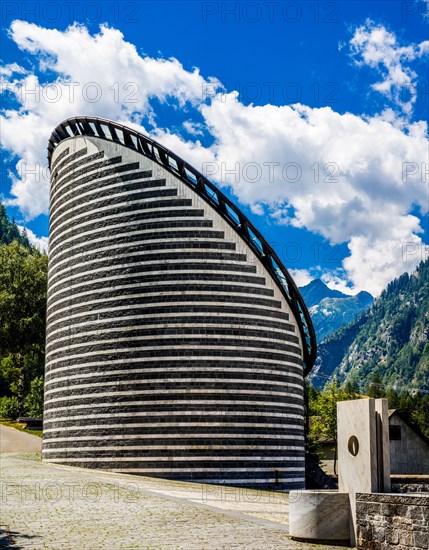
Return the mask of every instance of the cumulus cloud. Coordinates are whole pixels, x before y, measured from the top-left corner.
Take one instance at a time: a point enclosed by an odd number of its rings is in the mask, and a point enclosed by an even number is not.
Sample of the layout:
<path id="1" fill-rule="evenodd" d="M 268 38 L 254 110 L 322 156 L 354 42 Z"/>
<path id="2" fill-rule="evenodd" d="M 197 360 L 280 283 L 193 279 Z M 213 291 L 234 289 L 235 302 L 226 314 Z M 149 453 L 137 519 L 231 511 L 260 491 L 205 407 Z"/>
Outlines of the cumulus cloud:
<path id="1" fill-rule="evenodd" d="M 25 162 L 24 170 L 20 159 L 16 167 L 17 173 L 12 180 L 12 203 L 20 208 L 27 218 L 32 218 L 41 213 L 47 213 L 49 180 L 46 176 L 46 150 L 47 138 L 60 121 L 66 118 L 80 114 L 100 116 L 126 122 L 138 123 L 145 117 L 154 116 L 150 102 L 153 97 L 165 103 L 174 102 L 181 106 L 196 105 L 201 101 L 203 90 L 208 87 L 215 89 L 219 85 L 214 78 L 203 79 L 197 69 L 186 70 L 177 59 L 157 59 L 141 56 L 133 44 L 126 41 L 120 31 L 102 25 L 99 34 L 91 35 L 85 27 L 75 24 L 63 31 L 48 29 L 22 21 L 13 21 L 8 34 L 21 50 L 37 60 L 40 74 L 26 74 L 21 78 L 10 78 L 13 72 L 25 73 L 15 64 L 6 66 L 3 71 L 4 84 L 1 89 L 13 94 L 21 108 L 4 111 L 0 120 L 2 128 L 2 147 Z"/>
<path id="2" fill-rule="evenodd" d="M 410 115 L 417 98 L 417 73 L 409 66 L 411 62 L 428 54 L 429 40 L 418 44 L 400 45 L 395 33 L 389 31 L 382 25 L 376 25 L 372 20 L 367 20 L 365 24 L 356 28 L 350 43 L 350 53 L 356 64 L 362 66 L 367 66 L 375 70 L 381 76 L 381 80 L 373 84 L 372 88 L 390 99 L 403 110 L 404 114 Z"/>
<path id="3" fill-rule="evenodd" d="M 376 295 L 394 277 L 414 267 L 421 259 L 418 254 L 402 256 L 406 242 L 417 248 L 422 246 L 420 220 L 409 212 L 417 210 L 427 214 L 428 183 L 424 172 L 428 148 L 426 123 L 403 121 L 400 126 L 394 116 L 360 116 L 349 113 L 340 114 L 329 108 L 312 108 L 300 104 L 284 106 L 242 104 L 238 92 L 216 93 L 224 89 L 216 79 L 202 77 L 197 69 L 187 70 L 177 61 L 144 57 L 115 29 L 102 26 L 98 34 L 90 35 L 85 27 L 74 25 L 62 32 L 15 20 L 9 35 L 26 54 L 39 60 L 39 75 L 23 72 L 17 82 L 10 72 L 11 91 L 20 102 L 20 108 L 5 111 L 1 118 L 3 146 L 19 159 L 20 176 L 14 176 L 11 193 L 15 204 L 30 218 L 48 210 L 48 178 L 36 178 L 29 168 L 35 163 L 44 163 L 47 136 L 62 119 L 78 114 L 103 116 L 121 121 L 141 131 L 144 117 L 155 124 L 150 134 L 222 186 L 228 185 L 233 194 L 256 213 L 269 215 L 277 222 L 313 231 L 331 242 L 348 244 L 350 255 L 344 260 L 341 273 L 324 273 L 325 281 L 342 291 L 355 292 L 364 288 Z M 363 27 L 354 37 L 356 51 L 366 63 L 382 68 L 388 78 L 393 78 L 395 62 L 406 76 L 403 61 L 417 56 L 417 46 L 400 46 L 384 31 Z M 151 102 L 153 98 L 178 105 L 189 112 L 189 121 L 183 125 L 190 140 L 157 125 Z M 100 100 L 92 103 L 83 93 L 84 85 L 96 83 L 102 91 Z M 124 100 L 124 88 L 129 82 L 137 85 L 136 103 Z M 310 275 L 304 271 L 295 271 L 299 284 L 304 284 Z M 205 146 L 199 139 L 200 134 L 211 136 L 211 146 Z M 202 91 L 209 86 L 212 92 L 209 100 L 202 101 Z M 28 91 L 45 89 L 39 99 Z M 56 90 L 61 91 L 55 104 L 50 99 Z M 71 87 L 76 93 L 71 103 L 69 94 Z M 87 93 L 94 93 L 98 88 L 94 85 Z"/>
<path id="4" fill-rule="evenodd" d="M 309 270 L 305 269 L 289 269 L 289 271 L 295 282 L 298 287 L 301 287 L 306 285 L 310 283 L 314 278 L 311 274 Z"/>
<path id="5" fill-rule="evenodd" d="M 37 237 L 35 233 L 30 229 L 26 227 L 19 225 L 17 225 L 17 226 L 21 232 L 25 232 L 31 244 L 33 244 L 38 250 L 42 252 L 43 251 L 47 252 L 48 250 L 48 237 L 40 236 L 42 237 Z"/>

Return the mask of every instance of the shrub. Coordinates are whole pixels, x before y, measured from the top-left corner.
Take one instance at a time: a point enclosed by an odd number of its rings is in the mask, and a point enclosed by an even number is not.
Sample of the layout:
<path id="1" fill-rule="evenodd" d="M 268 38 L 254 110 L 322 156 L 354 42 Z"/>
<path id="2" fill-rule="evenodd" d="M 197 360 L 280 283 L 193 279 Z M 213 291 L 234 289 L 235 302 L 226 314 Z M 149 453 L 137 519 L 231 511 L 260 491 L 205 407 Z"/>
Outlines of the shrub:
<path id="1" fill-rule="evenodd" d="M 0 418 L 9 419 L 15 419 L 18 415 L 18 400 L 16 396 L 9 397 L 5 396 L 0 398 Z"/>

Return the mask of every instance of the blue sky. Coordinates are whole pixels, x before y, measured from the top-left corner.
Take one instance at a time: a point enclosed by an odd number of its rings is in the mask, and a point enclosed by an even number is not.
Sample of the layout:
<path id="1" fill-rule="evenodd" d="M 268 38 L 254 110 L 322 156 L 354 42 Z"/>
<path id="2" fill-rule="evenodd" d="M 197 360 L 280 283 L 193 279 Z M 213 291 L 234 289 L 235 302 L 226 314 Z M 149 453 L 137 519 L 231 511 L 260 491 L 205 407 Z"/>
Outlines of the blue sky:
<path id="1" fill-rule="evenodd" d="M 51 130 L 65 117 L 81 114 L 104 116 L 140 127 L 207 174 L 239 204 L 278 252 L 300 285 L 318 276 L 331 286 L 351 293 L 364 289 L 377 294 L 388 281 L 425 259 L 428 239 L 428 146 L 427 137 L 428 101 L 428 3 L 424 1 L 377 1 L 335 2 L 176 2 L 43 2 L 3 3 L 1 53 L 2 65 L 2 108 L 1 119 L 2 165 L 1 194 L 10 214 L 44 243 L 48 234 L 48 179 L 45 166 L 46 146 Z"/>

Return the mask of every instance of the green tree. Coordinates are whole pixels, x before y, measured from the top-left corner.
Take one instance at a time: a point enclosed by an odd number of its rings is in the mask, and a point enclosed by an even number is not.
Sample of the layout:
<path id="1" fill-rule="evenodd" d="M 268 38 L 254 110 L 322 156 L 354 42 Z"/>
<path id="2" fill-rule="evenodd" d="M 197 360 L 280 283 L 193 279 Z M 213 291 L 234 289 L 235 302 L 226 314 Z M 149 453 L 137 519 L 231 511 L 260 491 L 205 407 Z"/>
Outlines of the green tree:
<path id="1" fill-rule="evenodd" d="M 31 381 L 29 393 L 26 396 L 24 401 L 25 409 L 25 414 L 29 416 L 36 417 L 42 416 L 43 412 L 43 403 L 44 381 L 43 376 L 38 376 Z"/>
<path id="2" fill-rule="evenodd" d="M 326 385 L 322 391 L 310 394 L 311 400 L 309 404 L 309 408 L 313 416 L 310 423 L 310 429 L 309 438 L 312 443 L 320 439 L 335 439 L 337 435 L 337 402 L 355 399 L 361 397 L 357 394 L 355 386 L 351 383 L 346 387 L 340 387 L 335 379 L 330 384 Z"/>
<path id="3" fill-rule="evenodd" d="M 18 398 L 18 414 L 22 414 L 24 407 L 24 399 L 26 390 L 30 387 L 31 380 L 35 374 L 42 374 L 43 370 L 46 314 L 47 264 L 47 256 L 32 248 L 28 249 L 17 241 L 13 241 L 12 244 L 0 246 L 0 356 L 1 377 L 9 383 L 8 392 Z"/>
<path id="4" fill-rule="evenodd" d="M 368 388 L 366 393 L 368 397 L 377 398 L 382 398 L 386 396 L 385 387 L 383 383 L 382 377 L 378 373 L 373 376 L 370 384 Z"/>
<path id="5" fill-rule="evenodd" d="M 5 396 L 0 398 L 0 419 L 15 419 L 18 415 L 18 400 L 16 396 L 9 397 Z"/>
<path id="6" fill-rule="evenodd" d="M 17 240 L 21 244 L 30 250 L 31 245 L 28 239 L 27 231 L 22 235 L 19 230 L 14 220 L 10 221 L 7 216 L 6 210 L 4 206 L 0 203 L 0 244 L 10 244 L 13 240 Z"/>

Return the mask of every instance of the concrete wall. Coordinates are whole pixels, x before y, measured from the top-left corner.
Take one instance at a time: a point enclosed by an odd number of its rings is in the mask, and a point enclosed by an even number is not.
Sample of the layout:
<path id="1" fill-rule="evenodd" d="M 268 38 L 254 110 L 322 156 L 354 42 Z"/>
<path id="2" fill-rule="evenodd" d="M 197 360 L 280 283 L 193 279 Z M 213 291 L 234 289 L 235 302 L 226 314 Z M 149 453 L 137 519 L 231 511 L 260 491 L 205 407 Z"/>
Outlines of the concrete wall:
<path id="1" fill-rule="evenodd" d="M 401 440 L 390 440 L 391 474 L 429 474 L 429 444 L 416 433 L 397 413 L 393 413 L 389 419 L 390 426 L 399 426 L 401 431 Z"/>
<path id="2" fill-rule="evenodd" d="M 92 137 L 75 137 L 60 142 L 53 155 L 52 164 L 47 344 L 43 460 L 89 467 L 179 479 L 253 486 L 269 485 L 284 489 L 302 488 L 305 481 L 302 347 L 296 320 L 275 281 L 232 226 L 189 186 L 151 160 L 123 145 Z"/>
<path id="3" fill-rule="evenodd" d="M 356 494 L 357 535 L 356 544 L 358 550 L 386 550 L 390 549 L 405 550 L 429 549 L 429 495 L 417 496 L 374 493 L 376 494 Z"/>

